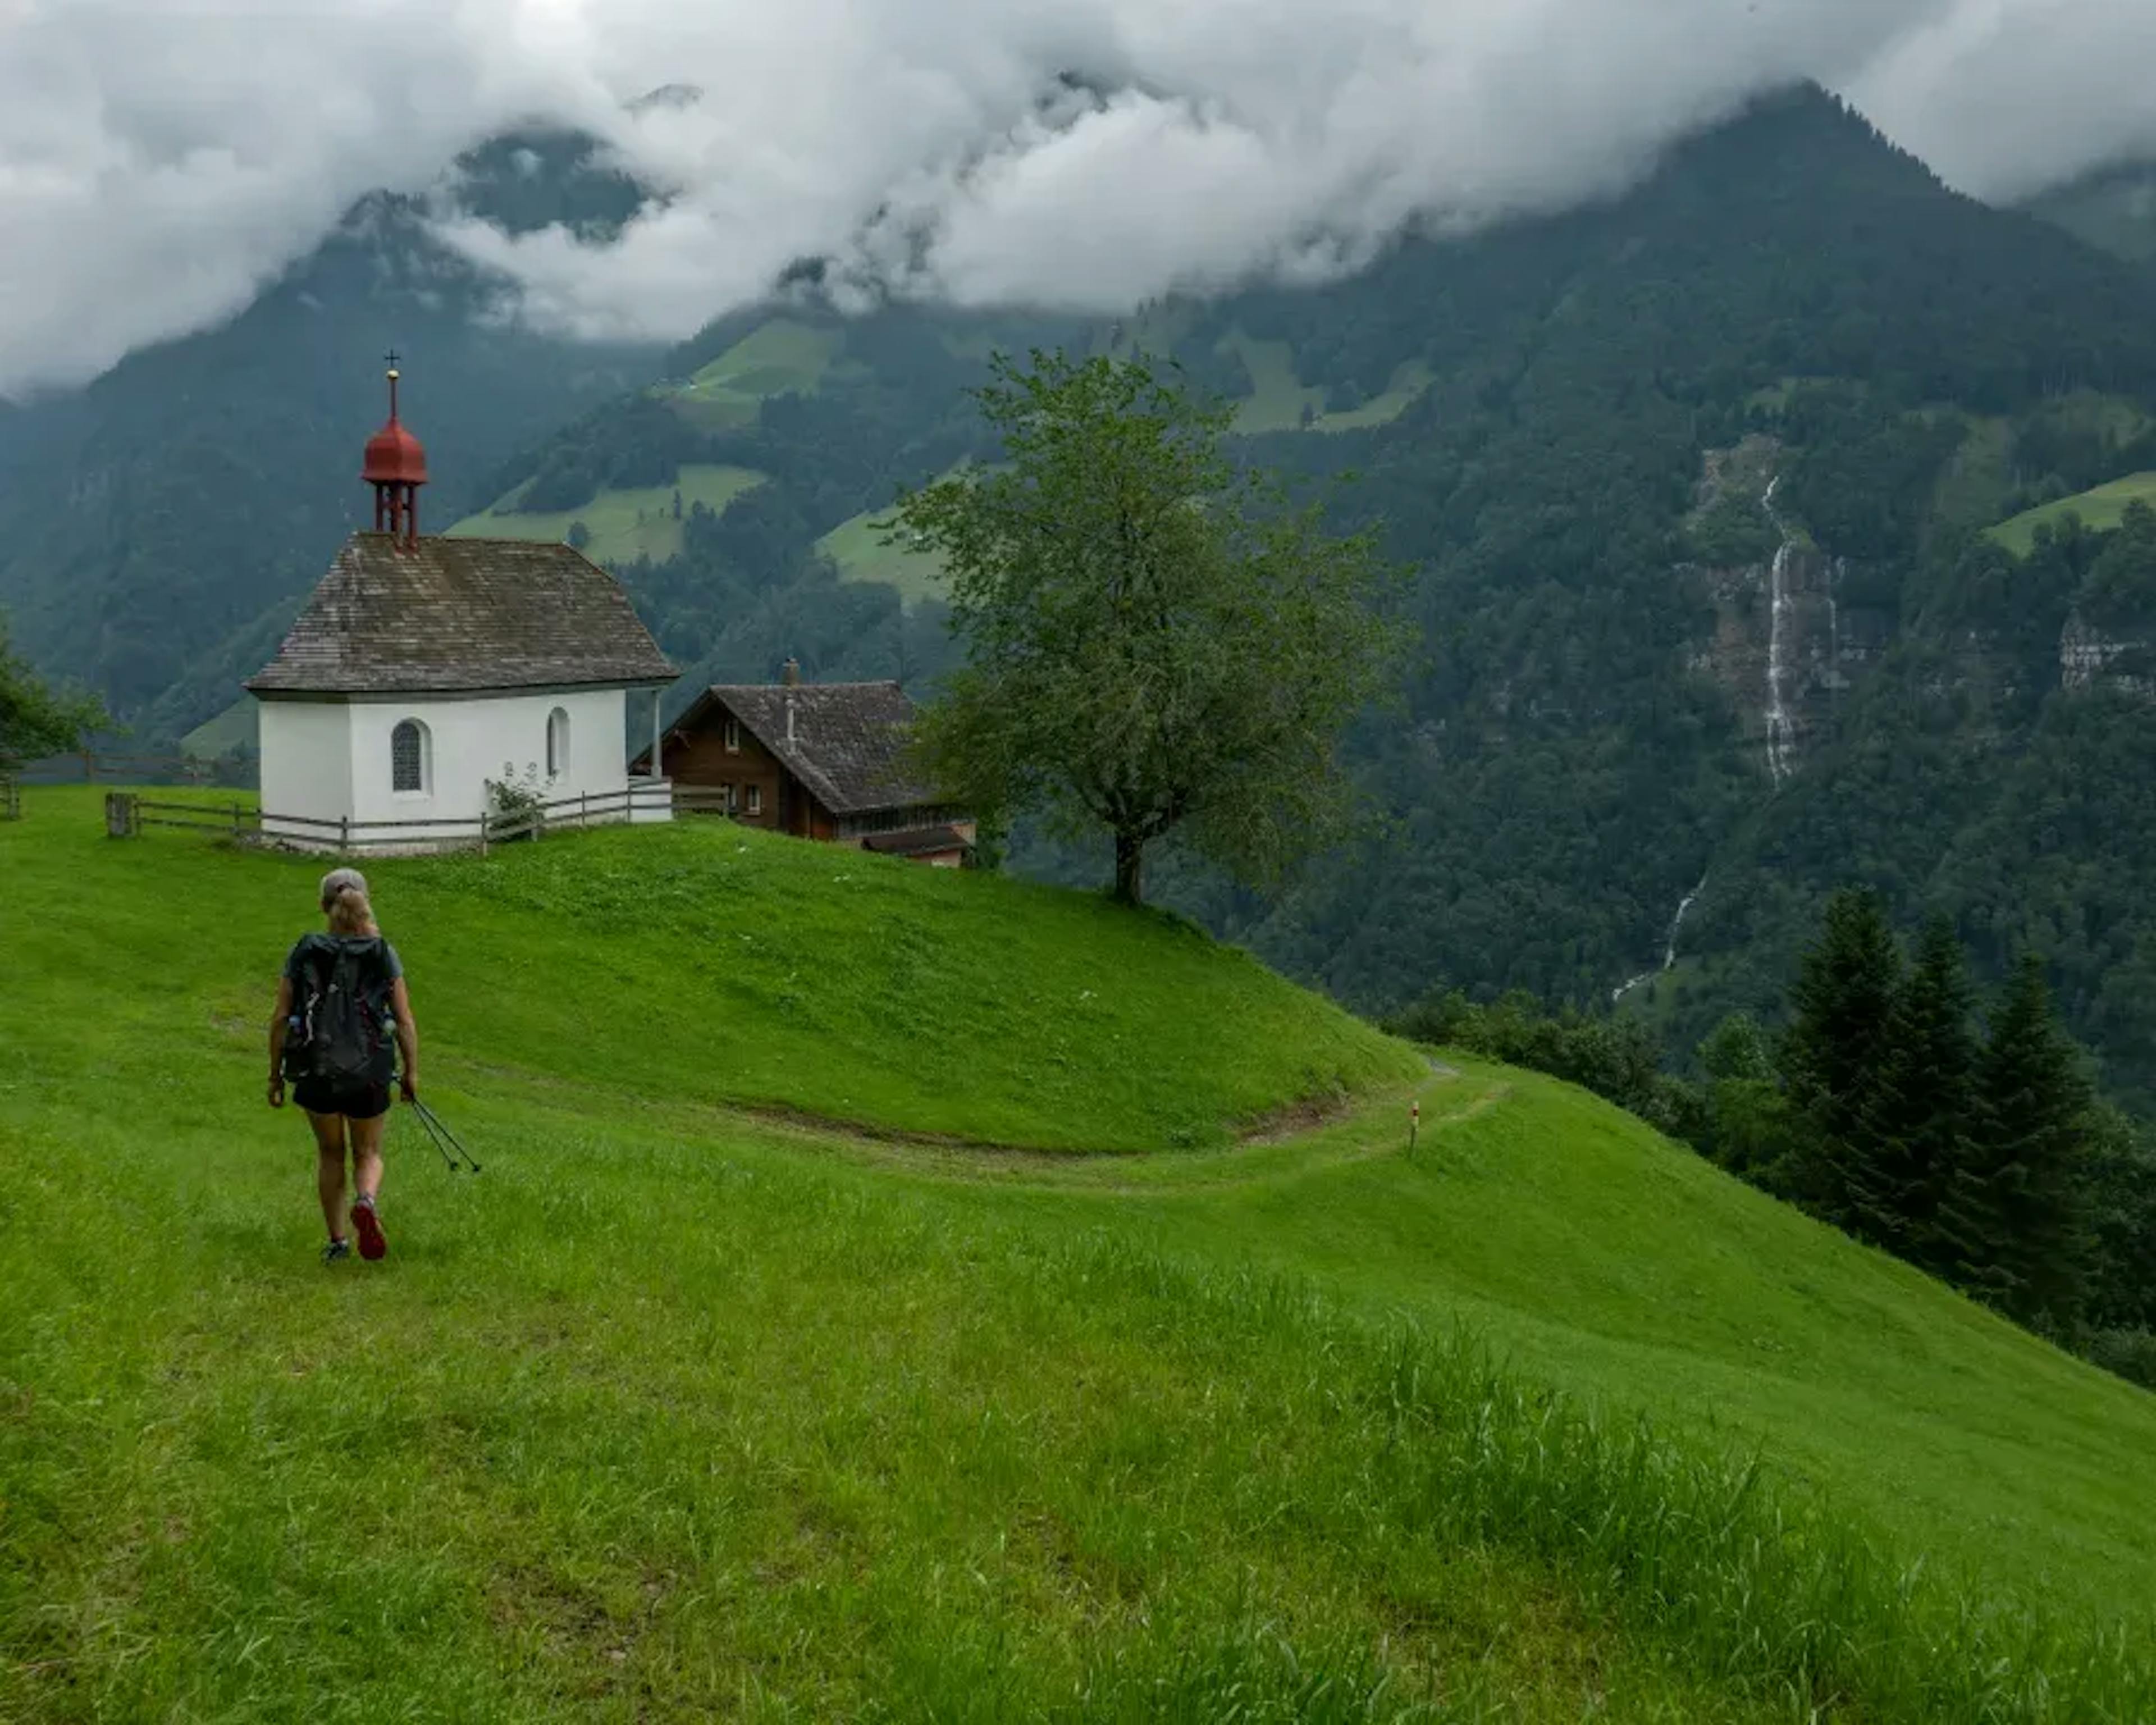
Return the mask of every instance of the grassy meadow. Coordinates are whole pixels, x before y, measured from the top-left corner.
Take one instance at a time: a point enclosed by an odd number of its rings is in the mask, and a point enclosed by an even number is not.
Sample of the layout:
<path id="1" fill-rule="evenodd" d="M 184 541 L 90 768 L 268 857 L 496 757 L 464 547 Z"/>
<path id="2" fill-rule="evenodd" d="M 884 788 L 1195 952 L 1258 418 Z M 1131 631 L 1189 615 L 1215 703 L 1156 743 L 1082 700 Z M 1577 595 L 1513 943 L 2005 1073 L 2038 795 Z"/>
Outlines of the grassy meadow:
<path id="1" fill-rule="evenodd" d="M 834 561 L 842 580 L 853 583 L 881 583 L 896 588 L 907 606 L 943 596 L 947 585 L 942 558 L 932 552 L 912 552 L 901 544 L 886 544 L 886 532 L 873 524 L 891 518 L 891 508 L 862 512 L 824 535 L 816 542 L 816 551 Z"/>
<path id="2" fill-rule="evenodd" d="M 1291 345 L 1281 341 L 1259 341 L 1238 330 L 1224 341 L 1219 349 L 1242 360 L 1253 392 L 1238 404 L 1235 429 L 1248 435 L 1302 429 L 1332 433 L 1370 429 L 1392 422 L 1429 388 L 1434 377 L 1420 362 L 1409 362 L 1395 369 L 1386 391 L 1352 410 L 1328 413 L 1325 406 L 1327 390 L 1301 383 Z"/>
<path id="3" fill-rule="evenodd" d="M 577 509 L 551 512 L 523 512 L 516 508 L 521 486 L 479 514 L 465 518 L 447 530 L 448 536 L 504 538 L 552 543 L 565 541 L 576 521 L 583 521 L 590 536 L 583 550 L 593 561 L 611 565 L 631 562 L 640 557 L 660 562 L 680 555 L 684 526 L 673 514 L 673 499 L 678 491 L 685 514 L 699 503 L 720 513 L 738 495 L 762 482 L 764 475 L 747 469 L 706 464 L 683 465 L 674 485 L 605 490 Z"/>
<path id="4" fill-rule="evenodd" d="M 106 841 L 93 792 L 33 789 L 0 846 L 0 1718 L 2123 1719 L 2149 1716 L 2156 1404 L 1761 1198 L 1567 1086 L 1397 1045 L 1174 920 L 1000 879 L 936 871 L 709 824 L 550 838 L 490 856 L 372 864 L 377 909 L 410 968 L 426 1090 L 486 1168 L 451 1177 L 402 1111 L 391 1124 L 385 1263 L 321 1267 L 305 1123 L 261 1105 L 262 1036 L 277 960 L 308 919 L 318 865 L 172 833 Z"/>
<path id="5" fill-rule="evenodd" d="M 839 363 L 844 337 L 839 330 L 817 327 L 783 317 L 766 321 L 683 383 L 663 391 L 675 409 L 694 424 L 708 429 L 730 429 L 754 423 L 763 399 L 783 393 L 814 393 L 834 364 Z"/>
<path id="6" fill-rule="evenodd" d="M 2128 477 L 2020 514 L 1991 529 L 1989 536 L 2017 554 L 2025 555 L 2033 547 L 2037 530 L 2045 526 L 2059 526 L 2068 515 L 2076 516 L 2092 531 L 2109 531 L 2120 526 L 2128 506 L 2137 501 L 2156 507 L 2156 472 Z"/>

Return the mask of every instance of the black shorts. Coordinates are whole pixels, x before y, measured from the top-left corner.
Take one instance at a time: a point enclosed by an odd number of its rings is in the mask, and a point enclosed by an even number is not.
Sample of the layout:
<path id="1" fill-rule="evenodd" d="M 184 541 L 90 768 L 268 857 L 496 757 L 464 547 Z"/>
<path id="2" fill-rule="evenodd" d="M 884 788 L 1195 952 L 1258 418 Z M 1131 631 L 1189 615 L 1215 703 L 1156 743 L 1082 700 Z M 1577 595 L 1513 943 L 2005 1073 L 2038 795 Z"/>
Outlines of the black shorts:
<path id="1" fill-rule="evenodd" d="M 297 1081 L 293 1096 L 300 1107 L 312 1114 L 342 1116 L 352 1120 L 370 1120 L 385 1114 L 390 1107 L 390 1091 L 388 1084 L 340 1081 L 312 1076 Z"/>

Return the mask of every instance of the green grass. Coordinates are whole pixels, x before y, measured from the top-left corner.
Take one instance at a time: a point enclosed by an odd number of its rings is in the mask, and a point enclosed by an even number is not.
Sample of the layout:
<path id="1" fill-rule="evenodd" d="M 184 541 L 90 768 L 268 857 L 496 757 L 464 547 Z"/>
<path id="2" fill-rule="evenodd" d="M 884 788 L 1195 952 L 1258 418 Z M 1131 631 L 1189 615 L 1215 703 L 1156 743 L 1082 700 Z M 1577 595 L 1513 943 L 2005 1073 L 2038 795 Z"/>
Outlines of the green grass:
<path id="1" fill-rule="evenodd" d="M 872 524 L 891 518 L 892 511 L 886 509 L 862 512 L 824 535 L 816 542 L 816 551 L 833 559 L 844 582 L 881 583 L 896 588 L 907 606 L 943 596 L 945 590 L 945 571 L 941 557 L 884 543 L 885 534 Z"/>
<path id="2" fill-rule="evenodd" d="M 1568 1086 L 1466 1063 L 1448 1076 L 1173 922 L 1010 881 L 928 870 L 711 826 L 548 839 L 490 857 L 372 865 L 377 906 L 411 968 L 429 1088 L 488 1169 L 452 1180 L 401 1114 L 393 1125 L 384 1266 L 316 1267 L 303 1128 L 257 1100 L 269 976 L 307 910 L 317 863 L 235 852 L 183 834 L 103 839 L 95 793 L 32 790 L 23 822 L 0 826 L 0 1717 L 1690 1719 L 2139 1717 L 2156 1697 L 2143 1642 L 2097 1640 L 2108 1623 L 2145 1633 L 2156 1574 L 2156 1404 L 1762 1199 Z M 1329 1125 L 1236 1144 L 1233 1125 L 1346 1086 L 1366 1102 Z M 1401 1153 L 1409 1094 L 1424 1106 L 1422 1153 Z"/>
<path id="3" fill-rule="evenodd" d="M 680 554 L 684 526 L 673 515 L 673 500 L 678 490 L 685 514 L 698 502 L 720 513 L 737 496 L 763 481 L 764 475 L 750 470 L 714 465 L 684 465 L 674 485 L 606 490 L 578 509 L 550 513 L 519 513 L 514 507 L 522 487 L 498 501 L 486 511 L 460 521 L 448 530 L 449 535 L 557 542 L 565 540 L 575 521 L 583 521 L 590 536 L 585 552 L 597 562 L 621 565 L 643 557 L 662 562 Z"/>
<path id="4" fill-rule="evenodd" d="M 753 423 L 762 401 L 774 394 L 815 393 L 844 352 L 844 333 L 837 329 L 819 328 L 783 317 L 767 321 L 695 373 L 686 382 L 663 392 L 683 415 L 709 429 L 728 429 Z"/>
<path id="5" fill-rule="evenodd" d="M 182 738 L 180 747 L 182 755 L 197 759 L 216 761 L 236 748 L 255 749 L 259 740 L 258 704 L 252 696 L 243 696 L 239 701 Z"/>
<path id="6" fill-rule="evenodd" d="M 1334 433 L 1369 429 L 1391 423 L 1431 386 L 1435 375 L 1419 360 L 1406 362 L 1395 368 L 1386 391 L 1353 409 L 1328 413 L 1324 407 L 1327 391 L 1301 382 L 1291 345 L 1285 341 L 1255 340 L 1238 329 L 1222 341 L 1218 351 L 1240 357 L 1249 377 L 1253 393 L 1238 405 L 1235 429 L 1252 435 L 1301 429 Z"/>
<path id="7" fill-rule="evenodd" d="M 2105 531 L 2118 526 L 2128 506 L 2137 501 L 2156 507 L 2156 471 L 2128 477 L 2022 513 L 1990 529 L 1990 536 L 2017 554 L 2025 555 L 2033 548 L 2036 531 L 2042 526 L 2060 526 L 2069 514 L 2077 516 L 2087 528 Z"/>

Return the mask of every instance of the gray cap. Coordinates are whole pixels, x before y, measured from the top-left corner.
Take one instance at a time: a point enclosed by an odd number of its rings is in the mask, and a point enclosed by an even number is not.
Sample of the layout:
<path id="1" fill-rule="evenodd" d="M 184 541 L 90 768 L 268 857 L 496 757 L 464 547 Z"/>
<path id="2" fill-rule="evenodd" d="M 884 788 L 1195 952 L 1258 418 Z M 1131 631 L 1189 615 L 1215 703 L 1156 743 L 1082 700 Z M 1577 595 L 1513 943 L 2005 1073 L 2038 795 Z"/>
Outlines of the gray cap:
<path id="1" fill-rule="evenodd" d="M 340 893 L 346 888 L 355 888 L 363 895 L 367 893 L 367 886 L 364 875 L 357 870 L 346 866 L 332 870 L 321 879 L 320 891 L 321 902 L 326 906 Z"/>

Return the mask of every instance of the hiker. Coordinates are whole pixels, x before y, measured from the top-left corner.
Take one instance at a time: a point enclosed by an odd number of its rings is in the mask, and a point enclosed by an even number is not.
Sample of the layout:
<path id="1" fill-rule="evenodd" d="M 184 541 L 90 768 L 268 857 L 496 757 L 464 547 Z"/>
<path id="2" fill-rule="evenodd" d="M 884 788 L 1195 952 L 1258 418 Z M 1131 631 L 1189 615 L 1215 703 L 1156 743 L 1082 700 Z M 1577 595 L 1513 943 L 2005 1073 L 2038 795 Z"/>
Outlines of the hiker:
<path id="1" fill-rule="evenodd" d="M 294 1081 L 294 1097 L 308 1117 L 318 1148 L 318 1192 L 330 1241 L 321 1254 L 326 1264 L 351 1255 L 346 1225 L 345 1159 L 349 1142 L 354 1192 L 348 1218 L 363 1260 L 379 1260 L 388 1250 L 377 1210 L 391 1079 L 396 1078 L 407 1102 L 417 1101 L 418 1037 L 399 958 L 375 922 L 364 876 L 349 867 L 333 870 L 321 882 L 320 897 L 329 932 L 302 937 L 285 959 L 270 1029 L 268 1100 L 272 1108 L 284 1106 L 287 1077 Z"/>

